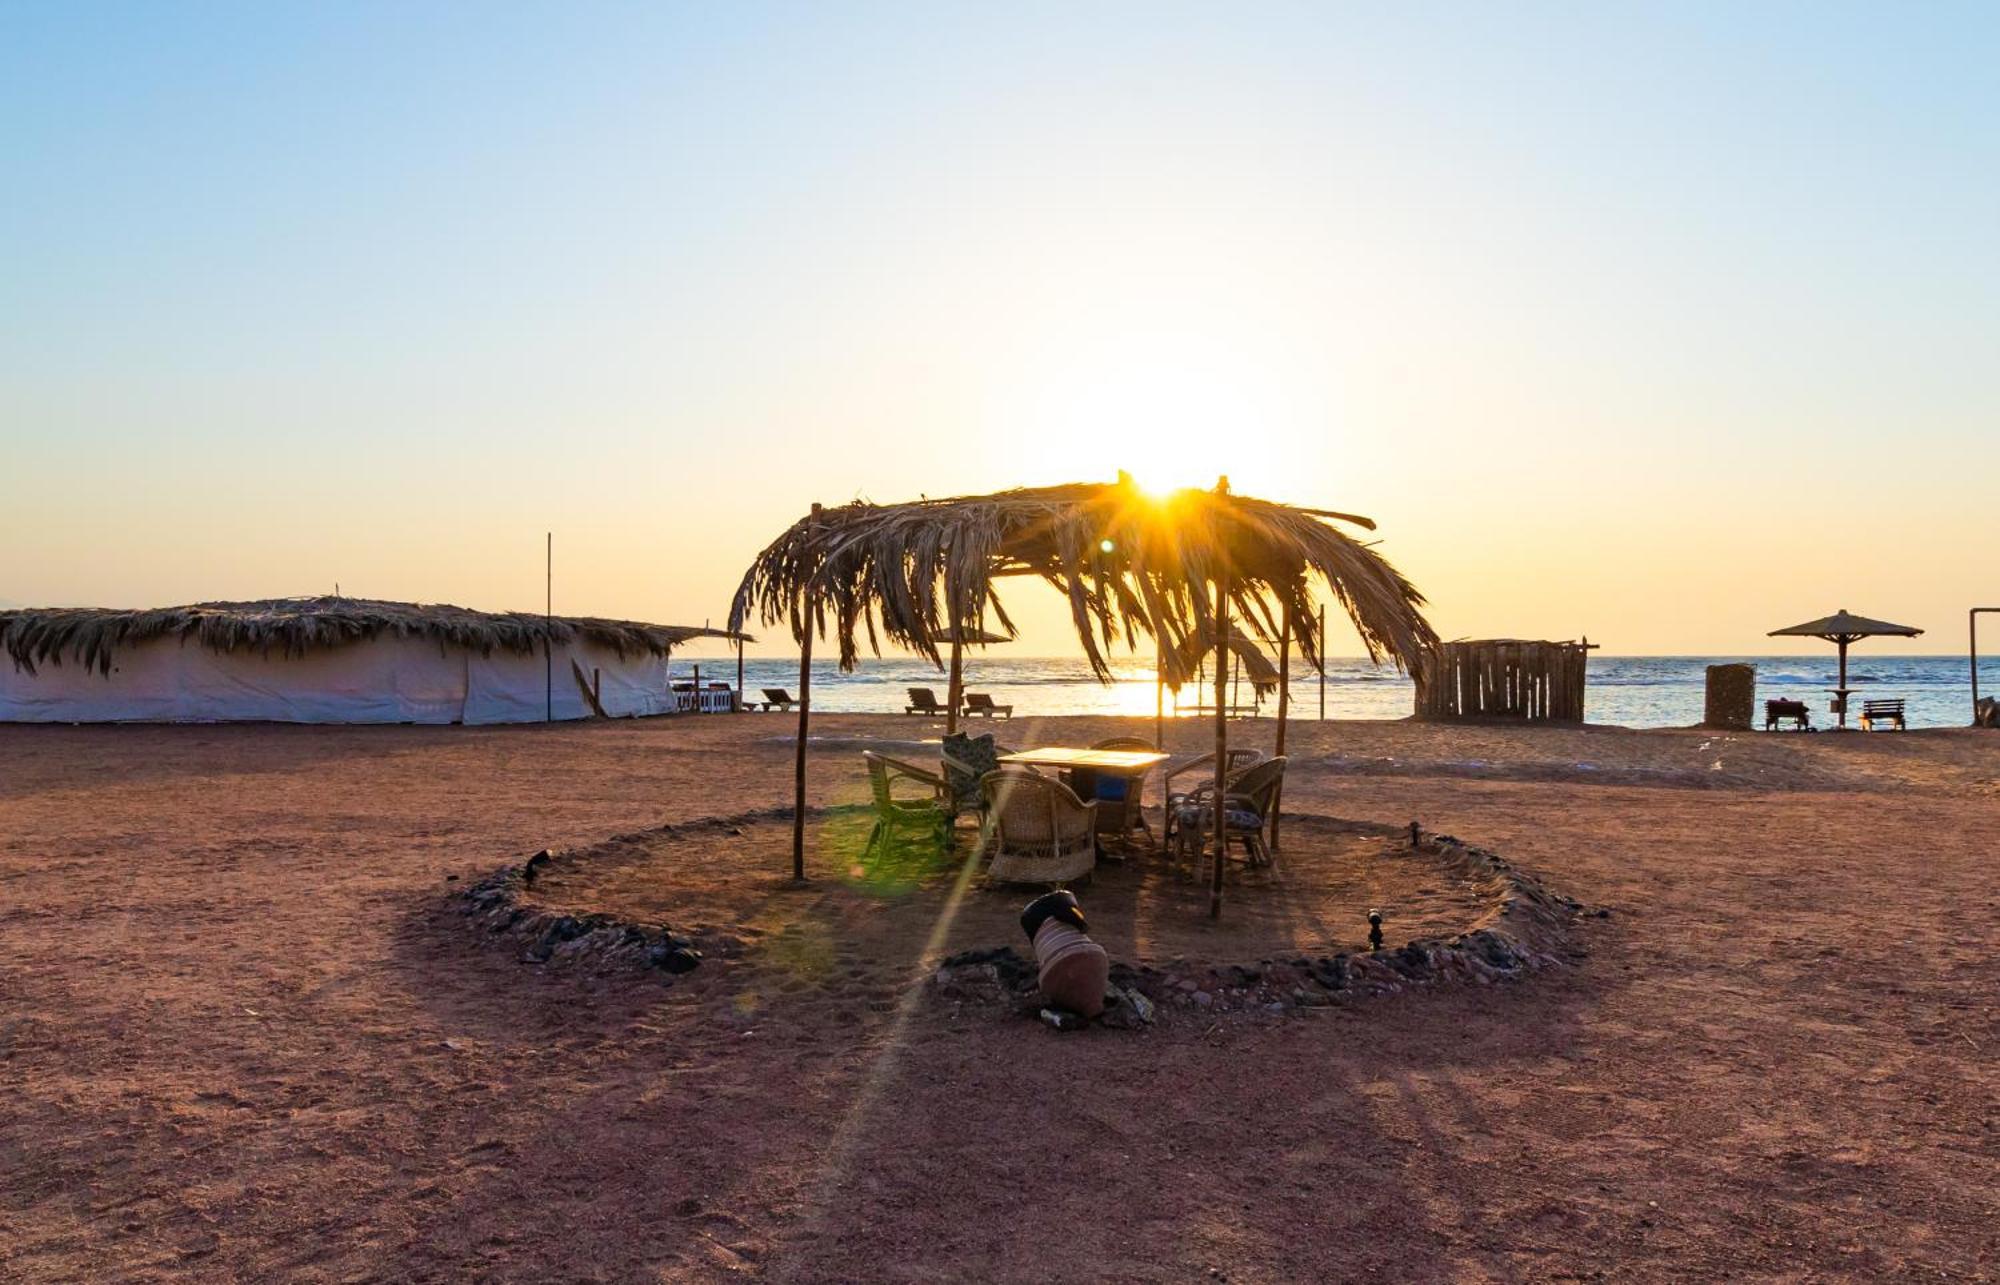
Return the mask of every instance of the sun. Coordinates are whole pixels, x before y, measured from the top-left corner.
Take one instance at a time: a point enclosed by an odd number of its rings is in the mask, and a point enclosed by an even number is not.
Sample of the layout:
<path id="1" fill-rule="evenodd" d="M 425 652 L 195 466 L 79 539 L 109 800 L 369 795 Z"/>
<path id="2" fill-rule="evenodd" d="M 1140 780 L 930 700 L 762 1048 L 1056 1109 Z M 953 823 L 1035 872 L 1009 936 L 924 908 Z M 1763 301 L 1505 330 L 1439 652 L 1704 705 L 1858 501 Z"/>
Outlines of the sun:
<path id="1" fill-rule="evenodd" d="M 1180 491 L 1188 489 L 1210 489 L 1215 485 L 1216 476 L 1198 467 L 1163 467 L 1158 464 L 1142 461 L 1135 467 L 1127 466 L 1122 470 L 1129 474 L 1140 491 L 1155 500 L 1165 500 Z"/>

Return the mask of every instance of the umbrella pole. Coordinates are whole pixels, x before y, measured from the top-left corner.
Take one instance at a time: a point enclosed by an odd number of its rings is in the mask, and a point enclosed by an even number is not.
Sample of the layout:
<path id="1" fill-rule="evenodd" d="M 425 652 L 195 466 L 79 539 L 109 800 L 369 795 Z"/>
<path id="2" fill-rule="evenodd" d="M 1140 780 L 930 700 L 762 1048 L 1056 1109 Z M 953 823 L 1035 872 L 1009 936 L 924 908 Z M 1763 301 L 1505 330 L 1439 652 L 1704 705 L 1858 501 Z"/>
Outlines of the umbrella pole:
<path id="1" fill-rule="evenodd" d="M 1840 689 L 1840 698 L 1841 709 L 1839 722 L 1842 730 L 1846 730 L 1847 722 L 1848 685 L 1847 676 L 1847 652 L 1850 641 L 1843 635 L 1838 641 L 1838 685 Z"/>
<path id="2" fill-rule="evenodd" d="M 1226 568 L 1218 572 L 1216 580 L 1216 659 L 1218 668 L 1215 684 L 1215 739 L 1213 817 L 1214 824 L 1215 862 L 1211 887 L 1210 918 L 1219 919 L 1221 912 L 1226 854 L 1226 817 L 1225 794 L 1228 741 L 1227 728 L 1228 573 Z"/>

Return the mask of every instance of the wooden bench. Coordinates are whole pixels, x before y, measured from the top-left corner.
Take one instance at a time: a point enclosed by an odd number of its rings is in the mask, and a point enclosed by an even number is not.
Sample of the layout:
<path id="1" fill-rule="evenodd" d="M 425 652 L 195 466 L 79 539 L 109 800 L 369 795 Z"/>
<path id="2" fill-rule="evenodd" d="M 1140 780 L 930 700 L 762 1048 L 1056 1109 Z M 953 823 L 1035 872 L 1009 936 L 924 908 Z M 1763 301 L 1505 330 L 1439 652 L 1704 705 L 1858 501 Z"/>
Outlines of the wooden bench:
<path id="1" fill-rule="evenodd" d="M 1797 731 L 1812 731 L 1808 705 L 1802 700 L 1772 699 L 1766 701 L 1766 731 L 1778 730 L 1778 725 L 1785 720 L 1791 720 Z"/>
<path id="2" fill-rule="evenodd" d="M 1905 713 L 1905 700 L 1897 699 L 1865 700 L 1859 723 L 1861 730 L 1876 730 L 1877 722 L 1885 725 L 1892 724 L 1896 730 L 1906 730 Z"/>

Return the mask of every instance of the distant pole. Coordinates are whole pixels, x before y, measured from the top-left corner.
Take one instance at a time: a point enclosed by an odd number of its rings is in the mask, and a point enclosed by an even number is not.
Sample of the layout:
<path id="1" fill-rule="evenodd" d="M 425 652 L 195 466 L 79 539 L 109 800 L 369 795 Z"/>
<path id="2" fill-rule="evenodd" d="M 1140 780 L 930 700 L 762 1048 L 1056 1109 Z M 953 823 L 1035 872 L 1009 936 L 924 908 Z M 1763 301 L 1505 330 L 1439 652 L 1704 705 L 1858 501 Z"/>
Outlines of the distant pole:
<path id="1" fill-rule="evenodd" d="M 1155 721 L 1156 725 L 1155 746 L 1156 751 L 1164 752 L 1164 681 L 1165 673 L 1163 644 L 1159 643 L 1156 634 L 1156 706 Z"/>
<path id="2" fill-rule="evenodd" d="M 1319 691 L 1319 720 L 1324 721 L 1326 717 L 1326 640 L 1325 609 L 1323 604 L 1318 610 L 1318 644 L 1320 660 L 1318 681 Z"/>
<path id="3" fill-rule="evenodd" d="M 553 722 L 553 671 L 552 648 L 553 637 L 552 612 L 552 531 L 546 534 L 545 557 L 545 721 Z"/>
<path id="4" fill-rule="evenodd" d="M 739 637 L 736 644 L 737 660 L 737 673 L 736 690 L 732 712 L 743 712 L 746 708 L 744 694 L 745 688 L 744 641 Z"/>

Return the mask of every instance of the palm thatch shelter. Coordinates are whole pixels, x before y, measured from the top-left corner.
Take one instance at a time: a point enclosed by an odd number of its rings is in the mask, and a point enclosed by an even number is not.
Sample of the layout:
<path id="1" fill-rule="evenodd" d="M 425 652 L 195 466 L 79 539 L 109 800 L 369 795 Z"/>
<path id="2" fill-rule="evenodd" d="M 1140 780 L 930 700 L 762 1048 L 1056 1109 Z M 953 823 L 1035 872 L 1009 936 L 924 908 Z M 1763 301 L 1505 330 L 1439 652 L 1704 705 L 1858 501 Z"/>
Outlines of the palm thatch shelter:
<path id="1" fill-rule="evenodd" d="M 1421 612 L 1423 597 L 1385 558 L 1335 524 L 1374 529 L 1368 518 L 1234 495 L 1223 478 L 1216 488 L 1153 497 L 1123 474 L 1113 483 L 1080 483 L 887 505 L 864 502 L 812 510 L 768 545 L 746 572 L 732 606 L 730 629 L 740 630 L 753 618 L 788 627 L 802 650 L 795 780 L 794 877 L 803 878 L 805 769 L 810 713 L 810 667 L 814 638 L 831 637 L 844 670 L 855 666 L 863 640 L 877 654 L 884 639 L 942 666 L 959 664 L 958 631 L 983 628 L 989 618 L 1014 631 L 995 583 L 1009 577 L 1037 577 L 1066 599 L 1080 647 L 1100 680 L 1113 681 L 1108 652 L 1151 638 L 1170 686 L 1190 680 L 1189 639 L 1217 638 L 1217 705 L 1223 708 L 1224 650 L 1234 619 L 1265 640 L 1296 638 L 1309 662 L 1321 664 L 1314 586 L 1323 586 L 1347 612 L 1371 657 L 1411 667 L 1437 639 Z M 1227 716 L 1217 713 L 1217 787 L 1227 751 Z M 1216 859 L 1210 909 L 1219 915 L 1224 862 Z"/>
<path id="2" fill-rule="evenodd" d="M 218 721 L 493 723 L 664 713 L 671 708 L 665 675 L 672 648 L 694 637 L 735 637 L 728 631 L 597 618 L 475 611 L 461 607 L 326 596 L 241 602 L 214 602 L 147 610 L 83 608 L 22 609 L 0 612 L 0 642 L 12 664 L 0 672 L 0 721 Z"/>

